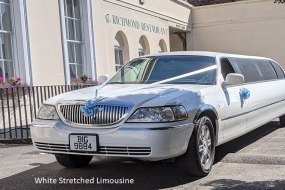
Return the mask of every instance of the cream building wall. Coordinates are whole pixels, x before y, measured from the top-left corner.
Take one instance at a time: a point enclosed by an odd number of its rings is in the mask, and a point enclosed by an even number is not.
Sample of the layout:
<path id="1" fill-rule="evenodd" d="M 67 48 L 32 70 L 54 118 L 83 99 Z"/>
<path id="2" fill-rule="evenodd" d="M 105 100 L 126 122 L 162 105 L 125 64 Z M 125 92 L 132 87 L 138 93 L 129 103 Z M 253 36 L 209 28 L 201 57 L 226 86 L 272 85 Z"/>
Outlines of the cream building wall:
<path id="1" fill-rule="evenodd" d="M 263 56 L 274 59 L 285 67 L 285 55 L 284 51 L 285 47 L 285 6 L 280 4 L 274 4 L 272 0 L 249 0 L 247 1 L 201 7 L 195 7 L 192 12 L 193 28 L 193 35 L 188 40 L 188 44 L 191 44 L 191 50 L 202 50 L 223 52 L 241 54 Z"/>
<path id="2" fill-rule="evenodd" d="M 28 28 L 31 64 L 33 80 L 33 85 L 60 85 L 65 84 L 65 79 L 63 57 L 63 51 L 61 35 L 60 17 L 59 10 L 59 4 L 58 0 L 27 0 L 26 3 Z"/>
<path id="3" fill-rule="evenodd" d="M 251 55 L 266 56 L 272 58 L 281 63 L 285 68 L 285 55 L 284 51 L 285 37 L 285 5 L 274 4 L 272 0 L 251 0 L 233 3 L 200 7 L 193 7 L 184 1 L 180 0 L 147 0 L 142 6 L 138 0 L 91 0 L 91 14 L 92 42 L 95 47 L 95 54 L 88 64 L 95 64 L 94 72 L 97 77 L 104 74 L 112 75 L 115 71 L 115 57 L 114 52 L 115 36 L 119 31 L 125 35 L 128 46 L 128 55 L 125 62 L 138 56 L 139 40 L 142 35 L 147 39 L 150 48 L 148 52 L 152 54 L 160 52 L 159 41 L 164 40 L 168 51 L 175 51 L 183 49 L 182 43 L 175 43 L 180 40 L 177 35 L 172 35 L 171 32 L 186 32 L 187 38 L 187 50 L 200 50 L 215 51 Z M 29 43 L 29 53 L 32 71 L 33 85 L 58 85 L 65 84 L 66 79 L 65 75 L 64 58 L 59 0 L 27 0 L 26 2 Z M 140 24 L 140 28 L 124 25 L 125 24 L 113 22 L 113 16 L 117 18 L 129 19 Z M 142 29 L 142 23 L 159 28 L 160 32 L 149 31 L 149 29 Z"/>
<path id="4" fill-rule="evenodd" d="M 167 46 L 167 51 L 170 51 L 169 32 L 169 28 L 171 27 L 179 29 L 183 31 L 191 31 L 190 12 L 191 14 L 190 5 L 183 1 L 177 0 L 171 0 L 167 1 L 163 0 L 148 1 L 143 5 L 139 4 L 139 0 L 127 0 L 123 1 L 119 0 L 93 0 L 92 12 L 93 12 L 94 39 L 95 43 L 95 51 L 97 76 L 105 74 L 113 74 L 115 71 L 115 62 L 114 47 L 115 37 L 118 32 L 124 33 L 128 42 L 129 50 L 129 55 L 126 61 L 138 57 L 139 40 L 141 36 L 145 36 L 149 44 L 151 54 L 158 53 L 160 49 L 158 44 L 161 39 L 164 40 Z M 140 27 L 138 28 L 123 26 L 120 24 L 115 24 L 112 20 L 114 15 L 115 16 L 140 22 Z M 158 27 L 164 31 L 164 32 L 157 33 L 142 29 L 141 23 L 150 24 Z"/>

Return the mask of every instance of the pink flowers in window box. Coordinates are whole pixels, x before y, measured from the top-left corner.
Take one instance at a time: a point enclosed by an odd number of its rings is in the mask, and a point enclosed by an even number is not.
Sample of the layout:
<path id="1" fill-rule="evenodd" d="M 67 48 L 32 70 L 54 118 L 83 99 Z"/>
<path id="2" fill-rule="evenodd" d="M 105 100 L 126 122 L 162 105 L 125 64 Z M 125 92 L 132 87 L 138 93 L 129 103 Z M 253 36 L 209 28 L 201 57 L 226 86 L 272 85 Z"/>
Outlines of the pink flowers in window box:
<path id="1" fill-rule="evenodd" d="M 18 86 L 22 84 L 21 83 L 22 79 L 19 77 L 9 77 L 8 80 L 7 79 L 4 83 L 4 77 L 0 77 L 0 85 L 3 86 L 7 87 L 8 86 L 12 86 L 10 87 L 14 86 Z"/>
<path id="2" fill-rule="evenodd" d="M 96 85 L 98 84 L 97 81 L 93 80 L 92 78 L 87 76 L 88 75 L 83 75 L 80 77 L 72 79 L 71 83 L 73 84 L 71 85 L 77 86 L 81 86 L 88 85 L 93 86 L 91 85 Z"/>
<path id="3" fill-rule="evenodd" d="M 4 83 L 4 78 L 2 77 L 0 77 L 0 94 L 5 100 L 5 98 L 9 98 L 14 96 L 15 97 L 21 97 L 25 94 L 26 96 L 29 90 L 29 86 L 26 84 L 22 84 L 22 79 L 19 77 L 9 77 Z"/>
<path id="4" fill-rule="evenodd" d="M 9 77 L 9 79 L 8 80 L 10 85 L 15 86 L 19 85 L 21 82 L 21 78 L 19 77 L 13 78 L 15 77 Z"/>

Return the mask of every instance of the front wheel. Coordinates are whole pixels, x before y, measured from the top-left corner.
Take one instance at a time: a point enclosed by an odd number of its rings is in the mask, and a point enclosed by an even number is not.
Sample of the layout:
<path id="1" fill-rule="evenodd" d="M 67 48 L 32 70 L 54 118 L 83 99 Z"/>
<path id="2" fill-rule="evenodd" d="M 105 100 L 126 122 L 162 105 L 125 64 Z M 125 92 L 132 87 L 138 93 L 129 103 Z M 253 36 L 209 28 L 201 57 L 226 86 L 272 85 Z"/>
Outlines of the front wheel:
<path id="1" fill-rule="evenodd" d="M 178 163 L 181 169 L 188 174 L 193 176 L 202 177 L 207 176 L 210 172 L 214 161 L 215 151 L 215 138 L 213 125 L 211 121 L 208 117 L 204 116 L 199 119 L 193 130 L 188 147 L 187 151 L 185 154 L 178 158 Z"/>
<path id="2" fill-rule="evenodd" d="M 86 166 L 89 164 L 93 157 L 94 156 L 88 156 L 76 155 L 72 155 L 59 154 L 55 155 L 56 159 L 60 165 L 61 165 L 68 168 L 78 168 Z"/>

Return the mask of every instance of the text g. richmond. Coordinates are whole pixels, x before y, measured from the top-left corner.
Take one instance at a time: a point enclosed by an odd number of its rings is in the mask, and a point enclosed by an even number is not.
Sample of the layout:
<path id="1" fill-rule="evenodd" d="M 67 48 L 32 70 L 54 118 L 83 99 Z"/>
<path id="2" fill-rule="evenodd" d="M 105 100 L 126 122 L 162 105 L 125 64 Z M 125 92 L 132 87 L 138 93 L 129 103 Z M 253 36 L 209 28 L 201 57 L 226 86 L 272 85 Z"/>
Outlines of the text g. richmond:
<path id="1" fill-rule="evenodd" d="M 81 177 L 79 178 L 67 178 L 61 177 L 57 178 L 43 177 L 36 177 L 35 179 L 35 183 L 38 184 L 134 184 L 134 179 L 128 179 L 123 177 L 121 178 L 112 178 L 94 177 L 87 179 Z"/>

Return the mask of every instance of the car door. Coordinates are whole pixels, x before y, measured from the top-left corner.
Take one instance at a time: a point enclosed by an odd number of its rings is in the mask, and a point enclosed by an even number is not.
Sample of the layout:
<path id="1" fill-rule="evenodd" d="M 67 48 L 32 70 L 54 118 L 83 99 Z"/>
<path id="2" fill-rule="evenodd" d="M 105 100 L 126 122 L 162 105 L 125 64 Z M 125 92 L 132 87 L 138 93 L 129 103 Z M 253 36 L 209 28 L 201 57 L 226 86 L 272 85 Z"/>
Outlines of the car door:
<path id="1" fill-rule="evenodd" d="M 225 116 L 222 120 L 224 124 L 224 130 L 223 128 L 224 136 L 224 141 L 227 141 L 232 139 L 238 136 L 244 132 L 246 128 L 246 117 L 245 110 L 248 106 L 242 100 L 240 96 L 240 91 L 243 87 L 243 85 L 238 85 L 236 86 L 227 86 L 223 88 L 223 92 L 225 101 L 224 105 L 225 112 Z M 220 62 L 221 66 L 221 71 L 224 78 L 225 79 L 227 74 L 232 73 L 236 73 L 228 58 L 222 58 Z"/>
<path id="2" fill-rule="evenodd" d="M 285 91 L 283 87 L 284 85 L 284 80 L 279 80 L 281 76 L 277 76 L 279 75 L 273 66 L 268 60 L 264 60 L 260 59 L 261 60 L 255 60 L 255 65 L 260 76 L 260 80 L 253 84 L 251 84 L 251 98 L 248 99 L 248 103 L 251 104 L 251 110 L 248 115 L 247 120 L 247 130 L 249 131 L 254 129 L 266 123 L 279 116 L 282 106 L 280 108 L 280 104 L 285 98 Z"/>
<path id="3" fill-rule="evenodd" d="M 245 115 L 244 119 L 246 122 L 246 128 L 244 132 L 245 133 L 252 130 L 273 119 L 278 109 L 274 109 L 274 104 L 280 101 L 282 88 L 277 84 L 277 76 L 276 72 L 269 61 L 265 59 L 257 58 L 228 58 L 233 67 L 236 72 L 244 75 L 245 80 L 241 90 L 249 91 L 250 95 L 248 98 L 243 100 L 242 95 L 241 97 L 243 114 Z"/>

